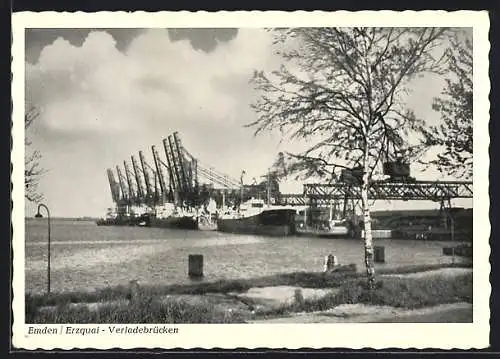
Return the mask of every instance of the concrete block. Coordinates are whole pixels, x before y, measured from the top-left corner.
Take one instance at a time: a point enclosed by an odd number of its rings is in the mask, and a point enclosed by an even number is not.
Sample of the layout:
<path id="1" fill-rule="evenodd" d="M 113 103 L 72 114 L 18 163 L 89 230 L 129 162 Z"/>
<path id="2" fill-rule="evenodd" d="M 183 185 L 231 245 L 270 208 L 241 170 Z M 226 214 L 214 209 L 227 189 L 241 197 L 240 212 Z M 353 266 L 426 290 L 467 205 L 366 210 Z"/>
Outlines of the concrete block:
<path id="1" fill-rule="evenodd" d="M 195 254 L 193 255 L 189 255 L 188 260 L 188 273 L 189 277 L 202 277 L 203 275 L 203 270 L 204 260 L 203 255 Z"/>
<path id="2" fill-rule="evenodd" d="M 385 247 L 381 246 L 374 246 L 374 262 L 377 263 L 385 263 Z"/>

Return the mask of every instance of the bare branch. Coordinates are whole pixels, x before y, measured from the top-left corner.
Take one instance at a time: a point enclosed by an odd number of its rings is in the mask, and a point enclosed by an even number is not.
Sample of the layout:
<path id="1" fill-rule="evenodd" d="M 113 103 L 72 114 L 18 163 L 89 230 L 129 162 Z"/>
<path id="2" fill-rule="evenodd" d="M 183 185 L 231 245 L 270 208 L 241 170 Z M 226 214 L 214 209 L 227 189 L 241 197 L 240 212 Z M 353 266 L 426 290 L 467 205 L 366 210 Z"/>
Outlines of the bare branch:
<path id="1" fill-rule="evenodd" d="M 27 135 L 25 135 L 25 145 L 26 149 L 25 160 L 25 197 L 28 201 L 35 202 L 41 201 L 43 199 L 43 195 L 38 192 L 38 186 L 40 178 L 45 172 L 40 166 L 41 153 L 36 150 L 29 151 L 32 144 Z M 39 109 L 35 107 L 31 107 L 25 114 L 25 133 L 39 116 L 40 114 Z"/>

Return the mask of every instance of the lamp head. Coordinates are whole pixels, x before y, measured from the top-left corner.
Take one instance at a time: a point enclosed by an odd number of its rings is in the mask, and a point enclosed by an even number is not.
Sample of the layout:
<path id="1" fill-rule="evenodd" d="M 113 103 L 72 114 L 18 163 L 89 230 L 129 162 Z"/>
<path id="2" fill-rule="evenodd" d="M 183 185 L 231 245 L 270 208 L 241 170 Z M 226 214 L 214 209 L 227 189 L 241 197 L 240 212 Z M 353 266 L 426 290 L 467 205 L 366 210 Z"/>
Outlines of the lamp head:
<path id="1" fill-rule="evenodd" d="M 41 213 L 39 212 L 38 211 L 35 215 L 35 218 L 42 218 L 43 217 Z"/>

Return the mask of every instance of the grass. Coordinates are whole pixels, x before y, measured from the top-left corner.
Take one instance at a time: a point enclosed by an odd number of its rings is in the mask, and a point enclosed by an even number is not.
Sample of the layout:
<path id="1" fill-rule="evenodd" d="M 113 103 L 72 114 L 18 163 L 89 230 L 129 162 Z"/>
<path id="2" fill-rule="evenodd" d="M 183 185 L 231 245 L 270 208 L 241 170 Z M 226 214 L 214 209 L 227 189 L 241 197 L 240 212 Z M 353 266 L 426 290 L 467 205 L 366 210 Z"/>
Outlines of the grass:
<path id="1" fill-rule="evenodd" d="M 388 306 L 407 309 L 414 309 L 442 304 L 461 302 L 467 302 L 472 303 L 472 273 L 456 276 L 457 277 L 445 278 L 437 276 L 417 278 L 387 278 L 377 281 L 375 290 L 369 289 L 365 280 L 352 280 L 343 284 L 338 291 L 320 298 L 300 301 L 297 300 L 293 303 L 268 310 L 261 313 L 263 317 L 281 315 L 296 312 L 310 312 L 327 310 L 342 304 L 361 304 L 381 306 Z"/>
<path id="2" fill-rule="evenodd" d="M 372 291 L 365 287 L 364 273 L 350 272 L 319 273 L 313 272 L 296 272 L 250 279 L 229 280 L 183 285 L 172 285 L 140 286 L 138 298 L 132 298 L 131 287 L 123 285 L 108 287 L 91 292 L 76 292 L 41 294 L 26 294 L 26 323 L 180 323 L 224 323 L 243 322 L 244 318 L 235 313 L 230 313 L 216 308 L 214 304 L 201 302 L 195 305 L 184 302 L 159 300 L 169 294 L 186 294 L 197 295 L 209 293 L 221 293 L 244 292 L 253 287 L 260 287 L 286 285 L 307 288 L 339 288 L 338 292 L 319 299 L 305 300 L 299 292 L 295 293 L 295 303 L 263 311 L 259 315 L 277 315 L 291 312 L 324 310 L 340 304 L 359 303 L 411 308 L 461 301 L 472 301 L 472 274 L 446 279 L 433 277 L 417 278 L 385 278 L 378 281 L 376 289 Z M 463 267 L 463 264 L 412 266 L 389 269 L 379 269 L 377 274 L 405 274 L 431 270 L 447 267 Z M 95 303 L 107 302 L 92 311 L 86 306 L 78 306 L 73 303 Z M 53 309 L 40 311 L 40 307 L 53 306 Z M 125 301 L 125 303 L 112 303 L 112 301 Z"/>
<path id="3" fill-rule="evenodd" d="M 293 272 L 249 279 L 225 280 L 179 285 L 149 285 L 141 286 L 141 292 L 150 297 L 172 294 L 194 294 L 243 292 L 255 287 L 278 286 L 282 285 L 297 286 L 305 288 L 325 288 L 338 287 L 348 280 L 364 277 L 364 273 L 345 272 L 335 273 L 311 272 Z M 130 287 L 125 285 L 118 285 L 113 287 L 107 287 L 90 292 L 84 291 L 42 294 L 26 294 L 26 301 L 35 307 L 75 303 L 110 301 L 130 298 Z M 462 267 L 470 265 L 458 264 L 444 264 L 409 266 L 394 268 L 381 268 L 377 270 L 377 274 L 406 274 L 432 270 L 449 267 Z"/>
<path id="4" fill-rule="evenodd" d="M 209 293 L 219 293 L 244 292 L 254 287 L 260 287 L 284 285 L 308 287 L 309 288 L 320 288 L 337 287 L 347 280 L 353 278 L 359 277 L 359 273 L 347 272 L 335 274 L 331 274 L 303 272 L 290 273 L 251 279 L 229 280 L 222 280 L 211 282 L 182 285 L 159 285 L 151 286 L 149 285 L 141 286 L 141 292 L 146 296 L 153 297 L 174 294 L 184 294 L 199 295 Z M 119 285 L 114 287 L 108 287 L 91 292 L 75 292 L 40 294 L 26 294 L 26 302 L 35 307 L 66 304 L 71 303 L 82 303 L 108 301 L 130 298 L 130 287 L 123 285 Z"/>
<path id="5" fill-rule="evenodd" d="M 144 297 L 139 300 L 130 302 L 127 304 L 112 304 L 100 306 L 95 310 L 91 310 L 86 306 L 72 306 L 68 304 L 62 304 L 55 307 L 41 311 L 31 309 L 26 311 L 26 323 L 76 323 L 80 324 L 101 323 L 170 323 L 174 324 L 179 323 L 240 323 L 244 322 L 243 318 L 239 317 L 237 313 L 233 314 L 232 312 L 217 310 L 214 306 L 209 304 L 201 305 L 191 305 L 187 303 L 172 301 L 166 302 L 152 298 Z"/>

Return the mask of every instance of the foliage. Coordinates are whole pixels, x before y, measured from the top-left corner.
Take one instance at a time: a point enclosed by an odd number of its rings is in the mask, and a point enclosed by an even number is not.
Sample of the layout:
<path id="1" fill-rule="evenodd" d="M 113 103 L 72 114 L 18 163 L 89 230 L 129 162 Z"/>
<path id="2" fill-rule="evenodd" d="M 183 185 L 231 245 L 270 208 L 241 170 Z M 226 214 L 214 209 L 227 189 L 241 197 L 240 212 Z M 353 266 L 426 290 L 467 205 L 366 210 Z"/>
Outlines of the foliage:
<path id="1" fill-rule="evenodd" d="M 446 85 L 439 98 L 434 99 L 433 109 L 441 113 L 441 123 L 424 130 L 424 146 L 440 146 L 444 150 L 438 154 L 436 159 L 430 161 L 426 164 L 437 166 L 440 172 L 459 177 L 472 178 L 473 138 L 473 56 L 471 39 L 466 38 L 465 41 L 461 41 L 457 33 L 450 40 L 451 45 L 447 50 L 446 55 L 448 59 L 450 73 L 452 77 L 446 79 Z"/>
<path id="2" fill-rule="evenodd" d="M 432 51 L 438 44 L 445 29 L 419 28 L 301 28 L 276 31 L 276 43 L 279 48 L 278 52 L 289 64 L 270 74 L 255 70 L 252 82 L 261 95 L 252 106 L 259 118 L 248 126 L 256 127 L 256 133 L 266 130 L 279 129 L 291 139 L 314 140 L 314 144 L 303 153 L 297 155 L 296 170 L 300 168 L 323 174 L 332 174 L 324 168 L 329 166 L 350 167 L 362 163 L 365 157 L 368 161 L 372 172 L 384 154 L 401 150 L 410 131 L 420 129 L 423 124 L 404 106 L 403 97 L 408 91 L 407 85 L 414 78 L 426 72 L 441 72 L 441 59 L 436 59 Z M 296 48 L 283 48 L 291 39 L 297 43 Z"/>
<path id="3" fill-rule="evenodd" d="M 303 171 L 307 177 L 316 176 L 334 180 L 336 167 L 351 168 L 355 166 L 362 169 L 361 193 L 364 216 L 366 268 L 370 283 L 374 283 L 373 248 L 370 223 L 370 205 L 368 201 L 368 183 L 382 161 L 408 160 L 419 155 L 418 146 L 412 146 L 408 140 L 411 135 L 420 133 L 424 124 L 405 105 L 405 95 L 409 94 L 409 82 L 426 73 L 442 73 L 442 58 L 435 55 L 446 28 L 294 28 L 275 30 L 275 44 L 279 55 L 287 62 L 271 74 L 255 70 L 252 83 L 260 96 L 252 106 L 259 118 L 247 126 L 256 128 L 256 134 L 266 130 L 279 130 L 292 140 L 303 140 L 312 144 L 305 152 L 291 155 L 295 160 L 289 168 L 294 171 Z"/>
<path id="4" fill-rule="evenodd" d="M 31 202 L 38 202 L 43 199 L 43 195 L 38 190 L 38 186 L 40 178 L 44 171 L 40 166 L 41 154 L 37 149 L 31 149 L 32 143 L 26 134 L 25 136 L 25 198 Z M 35 108 L 30 108 L 25 115 L 25 131 L 26 133 L 33 123 L 39 116 L 39 111 Z"/>

